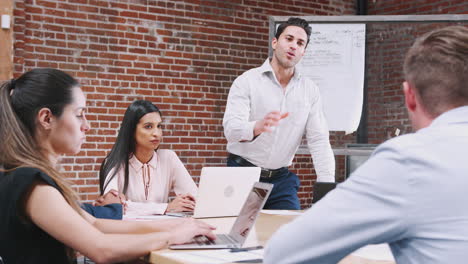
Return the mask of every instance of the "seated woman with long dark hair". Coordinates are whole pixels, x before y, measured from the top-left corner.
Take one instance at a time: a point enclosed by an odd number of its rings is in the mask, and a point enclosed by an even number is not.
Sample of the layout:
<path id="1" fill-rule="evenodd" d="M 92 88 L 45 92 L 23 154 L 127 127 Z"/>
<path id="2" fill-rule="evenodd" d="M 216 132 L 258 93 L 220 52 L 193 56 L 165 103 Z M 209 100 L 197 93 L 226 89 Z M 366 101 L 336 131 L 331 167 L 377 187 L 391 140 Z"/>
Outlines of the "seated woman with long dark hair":
<path id="1" fill-rule="evenodd" d="M 86 99 L 77 81 L 69 75 L 61 71 L 53 69 L 35 69 L 24 74 L 16 80 L 4 83 L 0 89 L 0 255 L 5 263 L 70 263 L 74 261 L 76 250 L 96 262 L 108 263 L 129 260 L 149 253 L 150 251 L 189 241 L 196 235 L 206 235 L 214 239 L 211 227 L 199 221 L 191 219 L 166 220 L 147 222 L 136 222 L 96 219 L 81 209 L 77 200 L 77 196 L 66 179 L 59 171 L 60 159 L 63 154 L 75 154 L 79 152 L 85 139 L 85 133 L 90 129 L 86 116 Z"/>
<path id="2" fill-rule="evenodd" d="M 174 151 L 166 149 L 158 149 L 162 139 L 162 118 L 160 110 L 151 102 L 144 100 L 136 100 L 126 110 L 116 142 L 108 155 L 101 165 L 100 174 L 100 185 L 102 194 L 107 193 L 112 190 L 116 190 L 124 194 L 127 200 L 125 204 L 127 214 L 145 215 L 150 214 L 163 214 L 167 212 L 193 211 L 195 204 L 195 197 L 197 188 L 190 175 Z M 172 190 L 177 196 L 172 202 L 168 203 L 169 196 Z M 96 204 L 101 205 L 98 198 Z"/>

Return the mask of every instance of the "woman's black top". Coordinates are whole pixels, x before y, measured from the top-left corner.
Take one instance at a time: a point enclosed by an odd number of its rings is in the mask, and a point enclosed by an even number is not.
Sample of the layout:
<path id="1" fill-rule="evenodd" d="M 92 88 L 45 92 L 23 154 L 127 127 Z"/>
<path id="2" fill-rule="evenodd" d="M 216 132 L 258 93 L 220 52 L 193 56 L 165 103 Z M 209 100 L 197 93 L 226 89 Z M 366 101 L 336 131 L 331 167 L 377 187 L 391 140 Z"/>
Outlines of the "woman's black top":
<path id="1" fill-rule="evenodd" d="M 34 183 L 42 182 L 60 190 L 56 183 L 46 174 L 35 168 L 18 168 L 13 171 L 5 173 L 0 171 L 0 255 L 3 259 L 4 264 L 15 264 L 22 263 L 26 264 L 33 263 L 37 264 L 44 263 L 74 263 L 68 256 L 64 245 L 34 224 L 31 219 L 25 215 L 24 200 Z"/>

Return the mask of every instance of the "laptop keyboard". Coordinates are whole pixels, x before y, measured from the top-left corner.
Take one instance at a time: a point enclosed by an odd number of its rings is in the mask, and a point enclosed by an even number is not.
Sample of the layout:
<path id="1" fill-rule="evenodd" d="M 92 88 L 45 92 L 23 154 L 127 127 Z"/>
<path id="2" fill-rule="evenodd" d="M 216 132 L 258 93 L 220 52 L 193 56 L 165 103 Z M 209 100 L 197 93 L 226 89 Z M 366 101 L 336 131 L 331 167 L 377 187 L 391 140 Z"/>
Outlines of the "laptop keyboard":
<path id="1" fill-rule="evenodd" d="M 194 238 L 194 242 L 199 245 L 207 245 L 224 244 L 236 244 L 236 242 L 229 236 L 224 234 L 215 235 L 217 236 L 217 239 L 216 240 L 212 240 L 208 238 L 205 236 L 198 236 Z"/>

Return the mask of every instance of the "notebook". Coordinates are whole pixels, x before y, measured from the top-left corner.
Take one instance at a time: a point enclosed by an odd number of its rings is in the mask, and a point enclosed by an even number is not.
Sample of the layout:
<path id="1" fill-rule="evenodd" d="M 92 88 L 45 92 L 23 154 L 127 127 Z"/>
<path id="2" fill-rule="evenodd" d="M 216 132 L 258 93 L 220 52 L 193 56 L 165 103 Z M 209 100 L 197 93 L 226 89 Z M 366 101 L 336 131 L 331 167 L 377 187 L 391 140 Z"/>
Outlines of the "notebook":
<path id="1" fill-rule="evenodd" d="M 217 217 L 238 216 L 242 206 L 248 195 L 252 186 L 255 182 L 259 181 L 261 168 L 257 167 L 203 167 L 201 173 L 199 186 L 193 217 L 196 218 Z"/>
<path id="2" fill-rule="evenodd" d="M 312 202 L 313 204 L 317 202 L 321 199 L 330 191 L 334 189 L 337 185 L 337 183 L 333 182 L 317 182 L 314 184 L 313 191 L 313 198 Z"/>
<path id="3" fill-rule="evenodd" d="M 232 227 L 229 234 L 217 234 L 217 240 L 211 240 L 203 236 L 196 237 L 194 240 L 186 244 L 175 245 L 171 245 L 169 249 L 209 249 L 232 248 L 241 248 L 254 224 L 261 209 L 264 205 L 271 191 L 273 184 L 268 183 L 256 182 L 251 189 L 243 205 L 241 210 Z"/>

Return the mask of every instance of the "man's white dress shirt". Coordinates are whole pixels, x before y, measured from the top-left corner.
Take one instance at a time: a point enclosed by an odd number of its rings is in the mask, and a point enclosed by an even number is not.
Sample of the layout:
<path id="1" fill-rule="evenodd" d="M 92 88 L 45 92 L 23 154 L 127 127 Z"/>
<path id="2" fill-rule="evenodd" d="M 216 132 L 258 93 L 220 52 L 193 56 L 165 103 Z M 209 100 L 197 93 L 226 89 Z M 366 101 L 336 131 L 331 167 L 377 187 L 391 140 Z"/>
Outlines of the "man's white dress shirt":
<path id="1" fill-rule="evenodd" d="M 313 159 L 318 181 L 326 181 L 333 182 L 335 178 L 335 161 L 329 140 L 328 126 L 322 108 L 319 89 L 312 81 L 299 73 L 297 69 L 284 92 L 276 78 L 268 58 L 262 66 L 245 72 L 235 80 L 230 90 L 223 122 L 224 132 L 228 142 L 227 150 L 231 153 L 241 156 L 257 166 L 268 169 L 275 169 L 290 166 L 305 132 L 308 147 Z M 281 120 L 278 126 L 273 128 L 273 132 L 265 132 L 254 138 L 253 133 L 255 122 L 262 119 L 270 112 L 275 110 L 283 113 L 288 112 L 290 116 Z"/>

